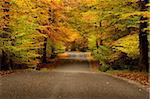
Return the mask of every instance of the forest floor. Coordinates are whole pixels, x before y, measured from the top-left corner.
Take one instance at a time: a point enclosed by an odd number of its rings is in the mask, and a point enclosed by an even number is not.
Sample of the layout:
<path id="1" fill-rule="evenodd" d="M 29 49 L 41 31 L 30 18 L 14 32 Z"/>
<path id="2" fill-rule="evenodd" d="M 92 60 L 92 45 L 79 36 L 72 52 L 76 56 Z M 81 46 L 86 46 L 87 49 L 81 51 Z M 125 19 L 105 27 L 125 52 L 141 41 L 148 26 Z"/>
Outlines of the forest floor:
<path id="1" fill-rule="evenodd" d="M 109 73 L 112 75 L 123 78 L 131 80 L 141 84 L 147 87 L 149 87 L 150 85 L 150 74 L 148 73 L 136 71 L 132 71 L 122 70 L 113 70 L 106 72 Z"/>

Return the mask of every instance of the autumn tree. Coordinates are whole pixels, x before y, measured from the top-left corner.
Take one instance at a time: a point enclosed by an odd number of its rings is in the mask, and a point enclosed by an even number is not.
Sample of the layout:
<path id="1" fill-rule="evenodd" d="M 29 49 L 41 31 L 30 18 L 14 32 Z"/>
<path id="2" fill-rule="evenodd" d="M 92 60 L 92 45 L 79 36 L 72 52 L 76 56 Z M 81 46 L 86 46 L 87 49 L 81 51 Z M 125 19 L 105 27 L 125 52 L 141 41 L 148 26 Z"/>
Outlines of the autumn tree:
<path id="1" fill-rule="evenodd" d="M 65 38 L 67 38 L 67 36 L 64 30 L 62 29 L 64 28 L 63 23 L 65 19 L 65 18 L 61 12 L 63 6 L 61 5 L 60 1 L 56 0 L 18 0 L 10 0 L 6 3 L 5 0 L 0 3 L 4 12 L 0 13 L 4 17 L 1 17 L 1 34 L 2 38 L 1 45 L 1 50 L 2 52 L 1 57 L 3 57 L 1 61 L 2 61 L 1 65 L 5 65 L 5 67 L 8 67 L 7 63 L 11 65 L 12 63 L 15 64 L 24 64 L 28 66 L 29 67 L 35 68 L 37 64 L 41 62 L 41 61 L 46 62 L 46 58 L 48 50 L 47 49 L 51 50 L 51 56 L 54 52 L 55 54 L 55 48 L 57 51 L 57 46 L 60 46 L 56 43 L 63 44 L 59 42 L 64 42 Z M 52 42 L 50 43 L 47 42 Z"/>

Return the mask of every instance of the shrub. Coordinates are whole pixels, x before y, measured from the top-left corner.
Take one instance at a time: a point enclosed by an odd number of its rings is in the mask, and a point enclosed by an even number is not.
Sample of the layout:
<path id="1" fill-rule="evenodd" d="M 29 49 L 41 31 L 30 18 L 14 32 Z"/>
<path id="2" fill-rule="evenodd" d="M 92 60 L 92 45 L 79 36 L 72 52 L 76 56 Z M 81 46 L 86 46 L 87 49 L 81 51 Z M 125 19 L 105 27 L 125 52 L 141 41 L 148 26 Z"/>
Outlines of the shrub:
<path id="1" fill-rule="evenodd" d="M 99 70 L 103 72 L 105 72 L 110 69 L 110 66 L 109 66 L 105 64 L 105 65 L 100 66 Z"/>

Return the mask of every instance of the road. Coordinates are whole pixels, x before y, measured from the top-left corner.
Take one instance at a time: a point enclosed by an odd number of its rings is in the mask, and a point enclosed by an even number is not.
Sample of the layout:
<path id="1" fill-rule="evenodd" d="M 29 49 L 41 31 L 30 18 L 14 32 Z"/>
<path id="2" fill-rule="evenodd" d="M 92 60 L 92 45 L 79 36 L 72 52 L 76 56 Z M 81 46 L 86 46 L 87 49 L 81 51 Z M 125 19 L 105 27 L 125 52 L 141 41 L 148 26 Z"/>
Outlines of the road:
<path id="1" fill-rule="evenodd" d="M 58 55 L 59 56 L 60 55 L 59 59 L 60 58 L 61 59 L 65 59 L 72 60 L 70 59 L 77 60 L 85 60 L 86 62 L 87 58 L 92 58 L 90 57 L 91 53 L 92 52 L 66 52 Z M 64 57 L 63 58 L 63 56 L 64 56 Z"/>
<path id="2" fill-rule="evenodd" d="M 149 94 L 148 93 L 148 92 L 135 85 L 129 83 L 123 80 L 112 77 L 102 73 L 95 72 L 91 72 L 89 68 L 88 62 L 84 60 L 81 60 L 77 61 L 77 60 L 72 63 L 73 62 L 63 64 L 52 71 L 45 71 L 47 72 L 41 71 L 26 71 L 9 75 L 7 76 L 1 77 L 0 86 L 0 98 L 3 99 L 148 99 Z"/>

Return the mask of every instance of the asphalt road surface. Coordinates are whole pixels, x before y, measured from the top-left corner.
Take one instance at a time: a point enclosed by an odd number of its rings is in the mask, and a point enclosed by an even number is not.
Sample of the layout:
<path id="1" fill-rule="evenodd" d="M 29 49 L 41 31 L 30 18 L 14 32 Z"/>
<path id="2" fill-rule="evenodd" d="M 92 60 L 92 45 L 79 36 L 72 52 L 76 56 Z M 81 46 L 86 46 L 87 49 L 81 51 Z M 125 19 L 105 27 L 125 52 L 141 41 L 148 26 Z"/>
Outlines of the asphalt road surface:
<path id="1" fill-rule="evenodd" d="M 53 71 L 45 71 L 47 72 L 41 71 L 27 71 L 13 74 L 6 76 L 0 78 L 0 99 L 149 99 L 149 93 L 135 85 L 129 83 L 123 80 L 115 78 L 112 77 L 102 73 L 92 72 L 90 70 L 87 61 L 83 61 L 79 60 L 81 61 L 76 61 L 72 63 L 64 64 L 60 66 L 56 69 Z"/>

